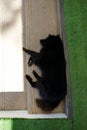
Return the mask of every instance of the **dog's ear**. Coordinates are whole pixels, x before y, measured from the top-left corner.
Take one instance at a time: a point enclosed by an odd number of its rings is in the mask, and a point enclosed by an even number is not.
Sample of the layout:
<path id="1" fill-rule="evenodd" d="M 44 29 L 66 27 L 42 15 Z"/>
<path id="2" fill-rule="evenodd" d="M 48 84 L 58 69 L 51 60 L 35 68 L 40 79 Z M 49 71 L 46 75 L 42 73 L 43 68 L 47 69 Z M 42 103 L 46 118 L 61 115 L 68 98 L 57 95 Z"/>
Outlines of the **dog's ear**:
<path id="1" fill-rule="evenodd" d="M 56 36 L 58 40 L 62 41 L 60 35 L 59 34 Z"/>
<path id="2" fill-rule="evenodd" d="M 59 34 L 55 35 L 59 38 L 60 38 L 60 35 Z"/>

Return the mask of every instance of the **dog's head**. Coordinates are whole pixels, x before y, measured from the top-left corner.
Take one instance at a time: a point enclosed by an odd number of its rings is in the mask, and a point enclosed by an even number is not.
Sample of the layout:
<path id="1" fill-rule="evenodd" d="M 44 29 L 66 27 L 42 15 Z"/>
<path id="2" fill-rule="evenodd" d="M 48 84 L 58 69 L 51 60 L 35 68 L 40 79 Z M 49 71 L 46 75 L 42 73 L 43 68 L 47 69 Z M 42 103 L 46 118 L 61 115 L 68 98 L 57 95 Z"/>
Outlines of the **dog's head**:
<path id="1" fill-rule="evenodd" d="M 42 47 L 51 48 L 53 49 L 54 46 L 57 46 L 58 48 L 58 43 L 61 43 L 62 42 L 59 35 L 54 36 L 54 35 L 49 34 L 49 36 L 45 39 L 41 39 L 40 42 L 42 46 Z"/>

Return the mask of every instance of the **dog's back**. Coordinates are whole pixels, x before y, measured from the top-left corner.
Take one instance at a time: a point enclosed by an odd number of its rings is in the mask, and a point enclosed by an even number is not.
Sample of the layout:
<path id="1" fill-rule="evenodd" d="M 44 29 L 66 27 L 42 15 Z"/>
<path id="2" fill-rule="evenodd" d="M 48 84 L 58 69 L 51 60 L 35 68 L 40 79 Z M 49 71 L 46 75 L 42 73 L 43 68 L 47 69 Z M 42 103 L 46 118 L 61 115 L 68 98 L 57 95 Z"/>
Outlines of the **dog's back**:
<path id="1" fill-rule="evenodd" d="M 43 47 L 42 48 L 40 52 L 41 56 L 40 67 L 42 71 L 42 78 L 44 79 L 43 81 L 44 89 L 45 87 L 44 97 L 48 99 L 44 99 L 42 100 L 47 100 L 48 102 L 51 106 L 55 106 L 58 105 L 59 102 L 65 97 L 66 91 L 67 90 L 66 87 L 67 86 L 66 83 L 66 66 L 64 54 L 63 44 L 59 36 L 54 36 L 50 35 L 47 39 L 43 40 L 40 41 Z M 41 104 L 38 105 L 42 105 L 42 104 L 41 101 L 36 101 L 39 103 L 41 103 Z M 43 104 L 46 105 L 46 104 L 47 103 Z"/>

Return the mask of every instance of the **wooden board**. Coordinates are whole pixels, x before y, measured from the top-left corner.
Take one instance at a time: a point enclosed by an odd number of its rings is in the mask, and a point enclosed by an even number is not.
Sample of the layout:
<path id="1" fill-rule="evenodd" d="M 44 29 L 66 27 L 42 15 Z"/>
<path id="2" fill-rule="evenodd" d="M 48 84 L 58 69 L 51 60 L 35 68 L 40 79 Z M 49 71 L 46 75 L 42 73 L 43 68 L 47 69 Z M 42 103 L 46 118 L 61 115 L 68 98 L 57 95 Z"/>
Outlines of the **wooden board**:
<path id="1" fill-rule="evenodd" d="M 24 85 L 23 64 L 23 54 L 22 50 L 23 42 L 23 30 L 22 13 L 22 0 L 0 0 L 0 110 L 22 110 L 26 109 L 26 86 L 24 89 Z"/>
<path id="2" fill-rule="evenodd" d="M 28 58 L 29 58 L 25 53 L 24 56 L 24 65 L 22 61 L 23 59 L 23 53 L 21 49 L 22 47 L 23 46 L 32 50 L 39 51 L 41 47 L 40 48 L 39 40 L 43 38 L 46 38 L 49 34 L 49 33 L 54 35 L 59 34 L 63 40 L 64 44 L 65 58 L 66 56 L 67 66 L 67 92 L 68 92 L 65 100 L 61 102 L 59 106 L 55 108 L 53 112 L 51 113 L 66 113 L 69 118 L 71 115 L 71 100 L 69 72 L 68 69 L 68 59 L 66 42 L 65 37 L 63 21 L 62 2 L 61 0 L 37 0 L 39 1 L 33 0 L 12 0 L 14 1 L 8 0 L 2 0 L 4 1 L 0 1 L 0 14 L 1 18 L 0 25 L 0 80 L 1 78 L 0 82 L 0 110 L 23 110 L 28 109 L 28 113 L 35 113 L 33 114 L 41 113 L 45 113 L 36 106 L 35 98 L 40 98 L 40 97 L 37 90 L 32 88 L 28 82 L 26 81 L 24 76 L 26 73 L 30 75 L 34 78 L 32 74 L 32 70 L 35 69 L 40 73 L 36 66 L 32 66 L 31 70 L 27 64 Z M 19 84 L 21 83 L 15 82 L 17 77 L 15 76 L 15 80 L 11 81 L 13 73 L 13 71 L 11 71 L 8 75 L 9 69 L 14 70 L 15 75 L 17 72 L 17 74 L 22 80 L 22 85 Z M 17 59 L 13 60 L 7 60 L 11 58 L 12 53 L 15 47 L 16 47 L 16 53 L 18 53 Z M 9 54 L 10 58 L 5 54 L 5 49 L 7 52 L 7 50 L 10 46 L 10 52 Z M 21 69 L 22 70 L 18 71 L 17 61 L 19 64 L 18 59 L 20 62 Z M 21 88 L 22 86 L 23 90 L 19 91 L 18 88 Z M 9 87 L 4 86 L 6 85 L 5 81 L 6 81 Z M 5 68 L 7 64 L 8 68 Z M 7 75 L 7 81 L 5 75 Z M 26 87 L 27 89 L 27 94 L 26 91 Z M 13 45 L 14 47 L 12 48 L 11 48 Z M 13 66 L 13 68 L 10 67 Z"/>
<path id="3" fill-rule="evenodd" d="M 49 33 L 54 35 L 59 34 L 60 34 L 62 38 L 62 35 L 60 21 L 60 17 L 59 0 L 37 0 L 39 1 L 33 0 L 25 0 L 25 4 L 24 2 L 25 8 L 25 23 L 26 39 L 26 43 L 25 47 L 32 50 L 39 51 L 40 49 L 40 45 L 39 40 L 45 38 L 49 35 Z M 37 90 L 32 88 L 28 82 L 26 80 L 27 88 L 27 104 L 28 112 L 31 113 L 45 113 L 41 109 L 37 107 L 35 100 L 35 98 L 40 98 L 40 97 Z M 52 113 L 64 113 L 65 105 L 64 101 L 61 101 L 61 102 L 58 107 L 54 110 L 53 111 Z M 39 72 L 35 66 L 32 66 L 30 69 L 27 64 L 29 58 L 30 57 L 26 55 L 26 73 L 30 75 L 34 78 L 32 74 L 32 70 L 35 69 Z"/>

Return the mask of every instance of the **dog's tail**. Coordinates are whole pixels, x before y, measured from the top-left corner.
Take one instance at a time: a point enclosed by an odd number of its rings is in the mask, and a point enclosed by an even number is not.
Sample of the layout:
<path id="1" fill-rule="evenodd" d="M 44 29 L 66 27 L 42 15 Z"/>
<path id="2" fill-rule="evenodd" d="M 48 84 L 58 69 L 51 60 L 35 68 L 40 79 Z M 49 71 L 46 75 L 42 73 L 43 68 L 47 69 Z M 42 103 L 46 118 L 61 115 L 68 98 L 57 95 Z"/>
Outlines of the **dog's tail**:
<path id="1" fill-rule="evenodd" d="M 58 105 L 52 105 L 47 102 L 43 101 L 45 100 L 40 99 L 36 99 L 36 103 L 38 107 L 39 107 L 44 111 L 49 113 Z"/>

